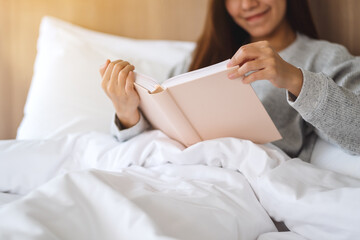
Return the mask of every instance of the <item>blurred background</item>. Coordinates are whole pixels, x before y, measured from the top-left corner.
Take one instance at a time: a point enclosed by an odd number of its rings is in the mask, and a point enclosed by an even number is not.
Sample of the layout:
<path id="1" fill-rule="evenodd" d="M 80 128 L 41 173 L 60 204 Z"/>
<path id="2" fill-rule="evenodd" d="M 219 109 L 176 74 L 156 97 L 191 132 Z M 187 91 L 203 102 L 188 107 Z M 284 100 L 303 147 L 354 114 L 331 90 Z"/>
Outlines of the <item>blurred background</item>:
<path id="1" fill-rule="evenodd" d="M 11 139 L 16 137 L 16 131 L 23 116 L 23 111 L 33 72 L 33 66 L 36 55 L 36 44 L 39 26 L 42 17 L 46 15 L 53 16 L 93 30 L 134 38 L 147 39 L 161 39 L 195 41 L 199 35 L 203 26 L 208 0 L 0 0 L 0 139 Z M 360 16 L 358 12 L 360 5 L 360 0 L 311 0 L 310 3 L 315 23 L 321 38 L 343 44 L 355 55 L 360 55 L 360 32 L 357 28 L 360 24 Z"/>

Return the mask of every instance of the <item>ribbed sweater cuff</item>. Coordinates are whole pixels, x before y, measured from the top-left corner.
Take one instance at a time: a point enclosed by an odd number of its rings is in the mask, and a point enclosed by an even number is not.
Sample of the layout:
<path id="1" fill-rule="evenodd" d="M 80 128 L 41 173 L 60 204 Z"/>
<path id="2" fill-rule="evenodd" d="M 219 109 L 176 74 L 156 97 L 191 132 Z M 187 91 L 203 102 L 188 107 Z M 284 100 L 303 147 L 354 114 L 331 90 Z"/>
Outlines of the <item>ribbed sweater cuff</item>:
<path id="1" fill-rule="evenodd" d="M 303 85 L 300 93 L 298 97 L 293 102 L 289 92 L 287 94 L 288 103 L 302 116 L 304 120 L 311 122 L 319 113 L 318 109 L 325 103 L 327 96 L 328 90 L 327 92 L 328 84 L 327 77 L 321 73 L 314 73 L 301 69 L 303 76 Z"/>

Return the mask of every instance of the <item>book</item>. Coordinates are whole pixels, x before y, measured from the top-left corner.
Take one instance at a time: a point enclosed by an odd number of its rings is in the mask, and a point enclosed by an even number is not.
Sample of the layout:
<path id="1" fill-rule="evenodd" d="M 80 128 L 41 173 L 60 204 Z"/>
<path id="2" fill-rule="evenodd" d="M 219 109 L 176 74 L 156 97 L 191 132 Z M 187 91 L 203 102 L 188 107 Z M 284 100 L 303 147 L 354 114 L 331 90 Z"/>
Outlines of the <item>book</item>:
<path id="1" fill-rule="evenodd" d="M 201 141 L 225 137 L 232 137 L 249 140 L 258 144 L 263 144 L 278 140 L 282 138 L 279 132 L 250 84 L 246 84 L 242 83 L 241 79 L 228 79 L 228 73 L 238 67 L 237 66 L 230 68 L 226 66 L 229 60 L 200 69 L 182 74 L 165 80 L 160 86 L 155 79 L 139 73 L 135 73 L 135 86 L 140 98 L 140 108 L 145 117 L 155 129 L 159 129 L 172 138 L 178 141 L 187 147 Z"/>

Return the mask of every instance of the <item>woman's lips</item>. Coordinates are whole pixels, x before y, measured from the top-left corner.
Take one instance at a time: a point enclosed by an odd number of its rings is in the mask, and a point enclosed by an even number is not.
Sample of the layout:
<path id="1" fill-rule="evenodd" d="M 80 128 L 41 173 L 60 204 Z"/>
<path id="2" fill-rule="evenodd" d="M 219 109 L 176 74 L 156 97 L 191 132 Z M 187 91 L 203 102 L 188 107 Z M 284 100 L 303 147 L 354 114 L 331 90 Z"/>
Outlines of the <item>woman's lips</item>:
<path id="1" fill-rule="evenodd" d="M 249 22 L 255 21 L 261 18 L 269 12 L 270 8 L 269 8 L 264 11 L 260 13 L 247 17 L 245 17 L 245 20 Z"/>

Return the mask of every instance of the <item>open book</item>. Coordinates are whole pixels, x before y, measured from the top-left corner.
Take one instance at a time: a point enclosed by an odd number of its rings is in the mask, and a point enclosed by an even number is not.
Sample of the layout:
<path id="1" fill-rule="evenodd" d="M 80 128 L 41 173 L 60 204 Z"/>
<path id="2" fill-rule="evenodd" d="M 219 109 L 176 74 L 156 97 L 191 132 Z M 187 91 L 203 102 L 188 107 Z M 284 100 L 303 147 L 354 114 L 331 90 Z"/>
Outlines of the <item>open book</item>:
<path id="1" fill-rule="evenodd" d="M 151 123 L 153 127 L 161 130 L 170 137 L 180 142 L 186 146 L 205 140 L 224 137 L 234 137 L 253 141 L 255 143 L 263 144 L 281 139 L 281 136 L 276 127 L 252 88 L 250 84 L 244 84 L 238 79 L 231 80 L 227 78 L 228 73 L 238 67 L 228 68 L 225 66 L 229 60 L 207 67 L 176 76 L 165 81 L 159 86 L 155 80 L 142 74 L 136 73 L 135 87 L 140 97 L 140 108 L 147 119 Z"/>

